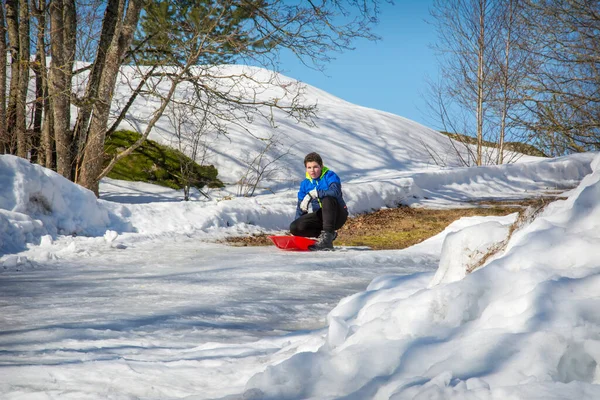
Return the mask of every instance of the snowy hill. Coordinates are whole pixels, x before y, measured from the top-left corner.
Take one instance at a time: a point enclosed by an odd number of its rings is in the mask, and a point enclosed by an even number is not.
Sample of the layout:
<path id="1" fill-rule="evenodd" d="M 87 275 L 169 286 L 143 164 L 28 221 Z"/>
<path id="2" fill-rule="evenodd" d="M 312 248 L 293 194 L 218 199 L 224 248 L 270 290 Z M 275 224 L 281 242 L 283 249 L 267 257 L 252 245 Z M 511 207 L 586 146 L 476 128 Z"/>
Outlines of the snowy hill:
<path id="1" fill-rule="evenodd" d="M 276 132 L 293 151 L 279 167 L 289 172 L 273 193 L 263 192 L 252 198 L 232 196 L 232 187 L 185 203 L 176 191 L 147 184 L 103 180 L 100 199 L 53 172 L 6 154 L 0 159 L 0 399 L 244 399 L 248 400 L 353 399 L 595 399 L 600 397 L 600 304 L 597 293 L 600 270 L 600 155 L 588 153 L 553 159 L 532 159 L 509 165 L 461 169 L 447 150 L 448 138 L 403 118 L 355 106 L 309 87 L 306 92 L 321 108 L 319 128 L 310 129 L 282 121 Z M 295 191 L 290 182 L 302 176 L 302 156 L 316 149 L 342 178 L 344 195 L 352 214 L 406 203 L 418 207 L 464 207 L 474 200 L 534 197 L 570 190 L 532 219 L 514 229 L 516 213 L 505 217 L 471 217 L 454 222 L 442 233 L 408 249 L 397 251 L 365 251 L 359 248 L 340 248 L 335 252 L 291 253 L 269 248 L 237 248 L 214 243 L 225 236 L 286 230 L 295 212 Z M 238 162 L 249 151 L 260 151 L 260 140 L 234 129 L 228 142 L 212 143 L 215 162 L 233 183 L 244 169 Z M 446 168 L 432 164 L 427 149 L 448 155 Z M 130 112 L 141 128 L 148 109 L 140 102 Z M 168 141 L 173 133 L 164 119 L 153 135 Z M 256 122 L 253 129 L 257 136 L 275 133 L 266 123 Z"/>
<path id="2" fill-rule="evenodd" d="M 218 83 L 239 94 L 242 98 L 263 100 L 277 98 L 279 103 L 285 105 L 291 102 L 291 93 L 300 92 L 303 105 L 317 105 L 317 117 L 314 121 L 315 126 L 310 126 L 285 117 L 282 111 L 262 108 L 263 113 L 274 118 L 276 127 L 271 126 L 267 119 L 252 114 L 252 121 L 248 122 L 245 114 L 240 111 L 231 113 L 240 120 L 226 124 L 228 135 L 215 135 L 213 129 L 203 137 L 209 148 L 205 162 L 214 164 L 219 169 L 219 177 L 223 182 L 236 183 L 247 170 L 247 162 L 263 151 L 269 138 L 278 145 L 266 156 L 270 160 L 282 157 L 275 162 L 276 172 L 264 184 L 273 190 L 295 187 L 297 180 L 303 176 L 302 160 L 305 154 L 314 151 L 321 152 L 327 165 L 348 180 L 386 176 L 397 176 L 399 172 L 410 172 L 460 166 L 459 156 L 447 137 L 434 130 L 400 116 L 351 104 L 314 87 L 264 69 L 239 66 L 213 67 L 212 75 L 223 77 Z M 128 114 L 128 122 L 121 123 L 120 127 L 144 131 L 156 104 L 155 97 L 141 96 L 134 104 Z M 138 81 L 137 74 L 132 69 L 124 68 L 115 96 L 115 112 L 128 98 L 130 87 L 135 87 Z M 150 135 L 151 139 L 175 146 L 173 119 L 163 115 Z M 197 121 L 188 121 L 182 127 L 183 132 L 197 129 Z M 183 84 L 177 93 L 179 98 L 189 98 L 189 89 Z M 456 145 L 461 151 L 460 157 L 467 158 L 462 145 Z M 533 160 L 533 157 L 522 157 L 520 161 Z M 208 74 L 203 70 L 197 69 L 196 74 Z M 166 91 L 166 87 L 159 86 L 158 90 Z M 354 162 L 359 155 L 360 163 Z M 287 94 L 282 87 L 287 87 Z"/>

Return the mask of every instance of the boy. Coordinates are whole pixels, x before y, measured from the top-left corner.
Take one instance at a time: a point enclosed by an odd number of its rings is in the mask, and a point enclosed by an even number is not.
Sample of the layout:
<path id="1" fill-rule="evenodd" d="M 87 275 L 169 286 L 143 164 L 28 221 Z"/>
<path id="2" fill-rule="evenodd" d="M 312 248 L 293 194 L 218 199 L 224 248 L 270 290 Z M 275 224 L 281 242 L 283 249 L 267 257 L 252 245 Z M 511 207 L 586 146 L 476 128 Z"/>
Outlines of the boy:
<path id="1" fill-rule="evenodd" d="M 340 229 L 346 221 L 348 216 L 347 207 L 343 198 L 340 178 L 334 172 L 323 166 L 323 161 L 319 154 L 313 152 L 306 155 L 304 162 L 306 173 L 306 179 L 301 182 L 298 195 L 296 218 L 290 225 L 290 231 L 294 236 L 313 237 L 318 237 L 318 241 L 313 245 L 309 246 L 309 250 L 313 251 L 333 249 L 333 241 L 337 236 L 336 230 Z M 312 208 L 312 213 L 308 212 L 309 204 Z"/>

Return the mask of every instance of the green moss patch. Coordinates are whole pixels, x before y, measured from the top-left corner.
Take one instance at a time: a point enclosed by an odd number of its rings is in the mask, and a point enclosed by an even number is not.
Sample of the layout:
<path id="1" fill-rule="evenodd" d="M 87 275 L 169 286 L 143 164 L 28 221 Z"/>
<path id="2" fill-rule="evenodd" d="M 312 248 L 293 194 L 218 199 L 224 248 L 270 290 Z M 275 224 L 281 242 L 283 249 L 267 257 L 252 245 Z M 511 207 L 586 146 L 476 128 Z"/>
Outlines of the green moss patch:
<path id="1" fill-rule="evenodd" d="M 118 162 L 109 174 L 108 178 L 130 181 L 138 181 L 151 183 L 175 189 L 182 189 L 188 181 L 190 186 L 200 189 L 206 186 L 211 187 L 222 187 L 223 183 L 217 178 L 218 172 L 213 165 L 201 166 L 179 151 L 151 140 L 147 140 L 131 154 Z M 105 147 L 106 163 L 110 160 L 115 154 L 129 147 L 141 137 L 140 133 L 122 130 L 113 133 L 106 141 Z M 187 180 L 182 174 L 182 165 L 188 166 Z"/>

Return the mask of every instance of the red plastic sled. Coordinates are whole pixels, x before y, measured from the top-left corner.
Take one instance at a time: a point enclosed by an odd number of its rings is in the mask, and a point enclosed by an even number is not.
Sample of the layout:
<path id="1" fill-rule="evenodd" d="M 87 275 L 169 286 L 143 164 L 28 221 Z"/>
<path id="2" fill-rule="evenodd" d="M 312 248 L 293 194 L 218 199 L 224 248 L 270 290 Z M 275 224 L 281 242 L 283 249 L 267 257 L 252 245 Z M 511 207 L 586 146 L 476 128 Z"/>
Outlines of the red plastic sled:
<path id="1" fill-rule="evenodd" d="M 268 236 L 279 249 L 294 251 L 308 251 L 308 247 L 316 242 L 316 240 L 304 237 L 296 236 Z"/>

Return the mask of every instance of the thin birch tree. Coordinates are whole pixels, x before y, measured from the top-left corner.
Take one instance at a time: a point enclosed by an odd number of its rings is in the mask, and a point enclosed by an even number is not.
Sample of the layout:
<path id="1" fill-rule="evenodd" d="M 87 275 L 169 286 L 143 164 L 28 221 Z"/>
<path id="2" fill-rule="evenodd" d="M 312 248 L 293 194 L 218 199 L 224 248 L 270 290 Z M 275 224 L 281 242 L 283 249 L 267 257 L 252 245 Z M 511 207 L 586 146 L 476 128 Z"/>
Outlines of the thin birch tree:
<path id="1" fill-rule="evenodd" d="M 527 31 L 527 50 L 537 57 L 540 61 L 533 70 L 528 81 L 528 95 L 522 99 L 522 104 L 528 111 L 527 116 L 520 119 L 520 123 L 534 134 L 538 145 L 546 150 L 548 155 L 561 155 L 576 152 L 600 150 L 600 2 L 593 0 L 523 0 L 526 6 L 523 10 L 523 22 Z"/>
<path id="2" fill-rule="evenodd" d="M 523 13 L 523 0 L 503 0 L 501 4 L 500 11 L 496 14 L 499 19 L 499 28 L 498 33 L 499 43 L 494 70 L 496 75 L 495 84 L 496 88 L 493 92 L 497 95 L 492 102 L 492 112 L 498 127 L 497 144 L 497 164 L 514 161 L 520 156 L 514 151 L 508 156 L 507 141 L 518 142 L 529 142 L 531 135 L 516 122 L 522 114 L 522 109 L 519 105 L 519 101 L 526 91 L 528 77 L 533 73 L 536 62 L 535 57 L 529 52 L 524 44 L 527 34 L 520 17 Z"/>
<path id="3" fill-rule="evenodd" d="M 438 87 L 433 89 L 433 93 L 439 93 L 438 100 L 454 104 L 467 113 L 467 121 L 473 121 L 474 130 L 469 128 L 470 122 L 463 126 L 468 129 L 459 133 L 476 138 L 476 148 L 473 162 L 477 165 L 481 165 L 485 162 L 483 151 L 487 130 L 486 122 L 494 95 L 494 61 L 498 45 L 498 34 L 499 27 L 497 15 L 499 8 L 496 0 L 435 0 L 432 14 L 438 34 L 438 41 L 435 46 L 439 55 L 442 77 Z M 454 118 L 453 113 L 447 113 L 449 106 L 441 106 L 445 119 Z M 456 122 L 450 121 L 451 125 L 456 126 Z"/>

